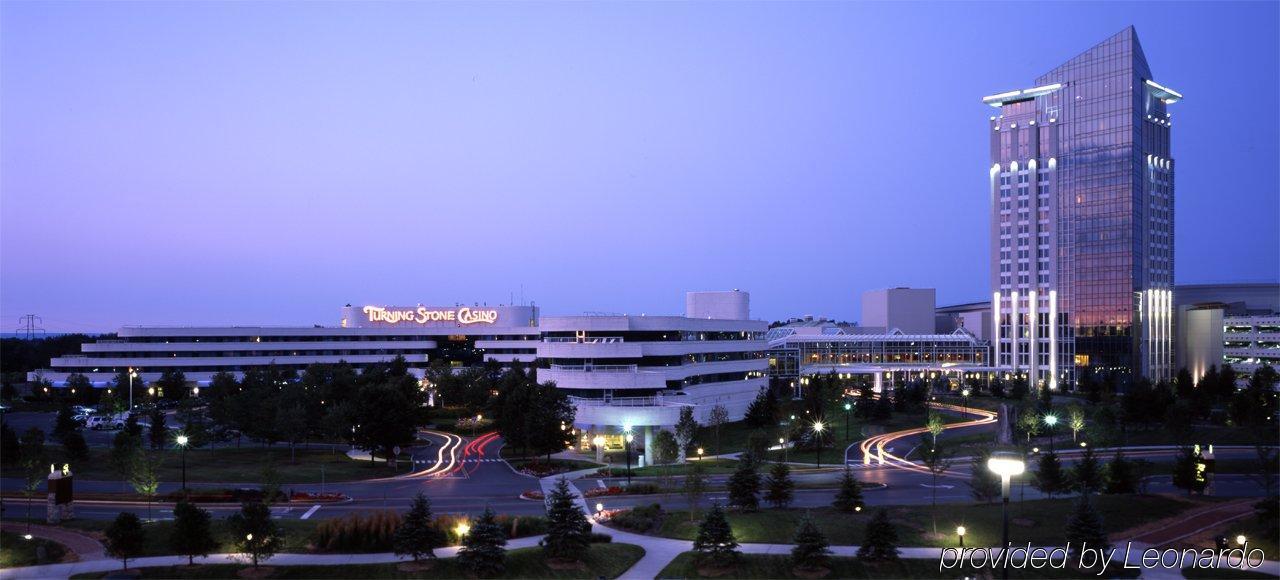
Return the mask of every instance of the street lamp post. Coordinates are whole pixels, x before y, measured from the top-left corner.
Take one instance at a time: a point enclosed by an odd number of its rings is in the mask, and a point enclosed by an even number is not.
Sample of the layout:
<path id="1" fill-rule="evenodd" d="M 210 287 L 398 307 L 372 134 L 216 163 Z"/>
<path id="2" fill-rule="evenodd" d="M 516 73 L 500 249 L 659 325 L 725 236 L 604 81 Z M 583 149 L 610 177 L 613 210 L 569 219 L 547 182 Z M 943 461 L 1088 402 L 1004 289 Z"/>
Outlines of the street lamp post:
<path id="1" fill-rule="evenodd" d="M 1019 455 L 1006 453 L 993 454 L 987 463 L 988 469 L 1001 477 L 1003 531 L 1001 548 L 1002 552 L 1007 552 L 1009 545 L 1009 523 L 1008 508 L 1010 500 L 1010 483 L 1013 476 L 1022 474 L 1025 470 L 1025 462 Z M 1008 579 L 1008 561 L 1006 558 L 1002 577 L 1006 580 Z"/>
<path id="2" fill-rule="evenodd" d="M 969 388 L 964 388 L 961 392 L 963 400 L 963 404 L 964 412 L 967 416 L 967 402 L 971 392 Z"/>
<path id="3" fill-rule="evenodd" d="M 843 406 L 846 418 L 846 428 L 845 436 L 846 442 L 849 438 L 850 422 L 850 412 L 852 407 L 851 403 L 846 401 Z"/>
<path id="4" fill-rule="evenodd" d="M 964 537 L 966 533 L 966 529 L 965 526 L 957 526 L 956 531 L 959 541 L 959 547 L 964 548 Z"/>
<path id="5" fill-rule="evenodd" d="M 821 465 L 822 433 L 825 428 L 821 420 L 814 423 L 813 428 L 815 435 L 815 440 L 817 447 L 816 460 L 817 458 L 817 467 L 820 469 Z"/>
<path id="6" fill-rule="evenodd" d="M 137 374 L 132 367 L 130 367 L 127 374 L 128 378 L 129 396 L 129 410 L 131 414 L 134 408 L 133 399 L 133 381 Z"/>
<path id="7" fill-rule="evenodd" d="M 784 463 L 787 463 L 788 447 L 787 447 L 785 438 L 781 437 L 778 439 L 780 446 L 784 453 Z"/>
<path id="8" fill-rule="evenodd" d="M 1047 426 L 1050 437 L 1050 442 L 1051 452 L 1054 451 L 1054 428 L 1058 421 L 1057 415 L 1050 414 L 1044 416 L 1044 421 Z"/>
<path id="9" fill-rule="evenodd" d="M 700 447 L 698 449 L 697 447 L 697 452 L 699 461 L 703 461 L 704 448 Z"/>
<path id="10" fill-rule="evenodd" d="M 633 435 L 629 431 L 624 435 L 626 458 L 627 479 L 628 487 L 631 485 L 631 468 L 630 464 L 631 446 L 633 439 Z"/>
<path id="11" fill-rule="evenodd" d="M 187 487 L 185 459 L 186 450 L 190 439 L 184 434 L 177 435 L 176 442 L 181 449 L 182 481 L 182 490 L 185 494 Z"/>

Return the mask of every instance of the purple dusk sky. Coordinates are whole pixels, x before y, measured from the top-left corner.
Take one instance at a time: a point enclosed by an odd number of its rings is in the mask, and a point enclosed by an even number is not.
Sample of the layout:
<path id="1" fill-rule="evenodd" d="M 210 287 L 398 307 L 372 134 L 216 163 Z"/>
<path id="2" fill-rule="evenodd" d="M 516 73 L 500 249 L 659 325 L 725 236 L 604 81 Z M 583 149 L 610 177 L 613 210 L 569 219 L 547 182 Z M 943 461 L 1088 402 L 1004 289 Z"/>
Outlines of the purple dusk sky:
<path id="1" fill-rule="evenodd" d="M 649 3 L 3 2 L 0 13 L 0 322 L 39 313 L 50 331 L 106 331 L 125 324 L 336 324 L 343 303 L 438 304 L 506 301 L 521 289 L 550 315 L 595 311 L 670 314 L 682 312 L 684 291 L 741 288 L 752 292 L 754 317 L 770 319 L 809 313 L 856 320 L 861 291 L 892 286 L 937 287 L 941 304 L 988 297 L 987 108 L 980 96 L 1028 86 L 1035 77 L 1133 23 L 1158 81 L 1187 95 L 1172 107 L 1177 168 L 1177 282 L 1276 280 L 1280 275 L 1280 146 L 1280 3 Z"/>

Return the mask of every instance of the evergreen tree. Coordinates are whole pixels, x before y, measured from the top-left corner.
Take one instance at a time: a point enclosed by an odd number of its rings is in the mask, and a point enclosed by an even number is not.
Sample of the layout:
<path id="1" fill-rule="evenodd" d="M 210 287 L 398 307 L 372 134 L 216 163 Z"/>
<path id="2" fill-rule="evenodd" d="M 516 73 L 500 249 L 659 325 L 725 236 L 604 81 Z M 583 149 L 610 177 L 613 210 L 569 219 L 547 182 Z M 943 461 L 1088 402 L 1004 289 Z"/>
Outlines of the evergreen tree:
<path id="1" fill-rule="evenodd" d="M 738 544 L 723 510 L 717 502 L 710 510 L 699 525 L 698 531 L 693 546 L 693 551 L 696 552 L 695 561 L 700 565 L 707 565 L 722 568 L 735 565 L 739 556 Z"/>
<path id="2" fill-rule="evenodd" d="M 758 428 L 765 428 L 774 426 L 778 421 L 779 404 L 777 396 L 773 389 L 766 386 L 761 388 L 756 398 L 747 409 L 744 419 L 748 426 Z"/>
<path id="3" fill-rule="evenodd" d="M 792 564 L 795 568 L 806 571 L 815 571 L 823 568 L 828 564 L 830 554 L 829 543 L 827 539 L 812 521 L 810 517 L 806 514 L 797 529 L 793 538 L 794 546 L 791 553 Z"/>
<path id="4" fill-rule="evenodd" d="M 728 481 L 729 504 L 744 511 L 756 511 L 758 507 L 758 498 L 761 483 L 760 478 L 755 466 L 755 461 L 747 455 L 740 460 L 738 467 Z"/>
<path id="5" fill-rule="evenodd" d="M 1001 495 L 1001 481 L 999 476 L 994 473 L 986 466 L 992 454 L 990 447 L 984 447 L 974 454 L 970 462 L 970 472 L 971 476 L 968 482 L 971 491 L 971 495 L 975 500 L 983 502 L 992 502 Z"/>
<path id="6" fill-rule="evenodd" d="M 1072 471 L 1072 486 L 1083 494 L 1099 492 L 1103 487 L 1103 474 L 1097 458 L 1092 447 L 1086 447 L 1080 459 L 1075 465 Z"/>
<path id="7" fill-rule="evenodd" d="M 165 414 L 159 407 L 152 409 L 149 415 L 150 426 L 148 434 L 149 441 L 152 449 L 163 449 L 168 442 L 168 429 Z"/>
<path id="8" fill-rule="evenodd" d="M 681 406 L 679 414 L 679 418 L 674 428 L 674 432 L 678 445 L 678 459 L 679 463 L 685 463 L 689 447 L 697 433 L 699 425 L 693 416 L 692 406 Z"/>
<path id="9" fill-rule="evenodd" d="M 1131 494 L 1137 492 L 1138 482 L 1136 471 L 1132 463 L 1124 457 L 1122 452 L 1118 451 L 1106 468 L 1106 484 L 1105 491 L 1109 494 Z"/>
<path id="10" fill-rule="evenodd" d="M 1175 388 L 1178 398 L 1182 400 L 1186 400 L 1192 397 L 1194 386 L 1194 381 L 1190 373 L 1186 367 L 1181 367 L 1177 373 L 1175 383 Z"/>
<path id="11" fill-rule="evenodd" d="M 543 543 L 544 553 L 547 558 L 577 561 L 585 554 L 590 542 L 590 525 L 581 509 L 576 505 L 574 496 L 565 477 L 560 477 L 546 502 L 547 516 L 547 533 Z"/>
<path id="12" fill-rule="evenodd" d="M 70 406 L 64 404 L 56 414 L 54 427 L 50 434 L 51 438 L 57 441 L 62 442 L 66 436 L 72 433 L 79 433 L 81 425 L 73 418 L 73 413 Z"/>
<path id="13" fill-rule="evenodd" d="M 418 492 L 415 496 L 409 512 L 405 515 L 395 533 L 394 540 L 394 551 L 397 556 L 410 555 L 415 562 L 424 556 L 431 559 L 435 558 L 434 549 L 442 543 L 439 532 L 434 523 L 429 499 L 422 492 Z"/>
<path id="14" fill-rule="evenodd" d="M 70 459 L 81 461 L 89 458 L 89 449 L 83 435 L 78 431 L 73 431 L 64 435 L 62 440 L 63 446 Z"/>
<path id="15" fill-rule="evenodd" d="M 105 531 L 105 546 L 107 554 L 122 561 L 124 569 L 128 570 L 128 560 L 138 557 L 142 552 L 145 541 L 145 532 L 138 517 L 130 512 L 121 512 Z"/>
<path id="16" fill-rule="evenodd" d="M 140 442 L 142 441 L 143 429 L 139 421 L 139 416 L 131 411 L 125 421 L 123 432 L 135 438 Z"/>
<path id="17" fill-rule="evenodd" d="M 862 507 L 864 506 L 860 482 L 853 477 L 851 469 L 847 465 L 844 470 L 838 491 L 833 501 L 833 506 L 837 511 L 845 513 L 853 513 L 861 511 Z"/>
<path id="18" fill-rule="evenodd" d="M 1061 493 L 1067 491 L 1070 486 L 1058 456 L 1053 452 L 1049 452 L 1040 457 L 1035 479 L 1035 487 L 1051 499 L 1055 493 Z"/>
<path id="19" fill-rule="evenodd" d="M 864 540 L 857 553 L 857 558 L 864 561 L 882 561 L 889 560 L 896 561 L 899 556 L 897 545 L 899 540 L 896 529 L 889 519 L 887 510 L 881 508 L 868 524 L 864 536 Z"/>
<path id="20" fill-rule="evenodd" d="M 175 554 L 188 556 L 188 564 L 192 566 L 195 555 L 204 557 L 218 547 L 218 543 L 213 537 L 211 530 L 211 518 L 209 512 L 191 503 L 185 499 L 180 499 L 174 508 L 174 522 L 170 538 L 170 547 Z"/>
<path id="21" fill-rule="evenodd" d="M 1101 516 L 1091 503 L 1087 492 L 1076 501 L 1074 509 L 1066 524 L 1065 531 L 1065 536 L 1069 544 L 1073 546 L 1077 554 L 1081 549 L 1097 550 L 1104 550 L 1108 547 L 1107 538 Z"/>
<path id="22" fill-rule="evenodd" d="M 875 420 L 887 420 L 892 417 L 893 409 L 892 401 L 890 397 L 882 394 L 873 407 L 871 414 L 871 418 Z"/>
<path id="23" fill-rule="evenodd" d="M 233 514 L 227 518 L 228 526 L 231 530 L 234 543 L 240 552 L 250 555 L 253 567 L 257 568 L 260 561 L 268 560 L 279 550 L 283 543 L 277 523 L 271 519 L 269 506 L 266 502 L 252 501 L 243 503 L 240 512 Z"/>
<path id="24" fill-rule="evenodd" d="M 5 465 L 13 465 L 19 463 L 21 456 L 21 444 L 15 431 L 6 422 L 0 425 L 0 461 Z"/>
<path id="25" fill-rule="evenodd" d="M 790 476 L 790 468 L 786 463 L 778 462 L 772 466 L 769 474 L 766 478 L 765 485 L 766 490 L 764 499 L 777 508 L 786 508 L 791 502 L 793 498 L 794 483 Z"/>
<path id="26" fill-rule="evenodd" d="M 505 535 L 496 521 L 494 512 L 487 506 L 481 517 L 477 519 L 463 539 L 461 548 L 457 556 L 459 563 L 477 577 L 488 577 L 500 575 L 505 569 L 505 560 L 506 556 L 504 548 L 507 542 Z"/>

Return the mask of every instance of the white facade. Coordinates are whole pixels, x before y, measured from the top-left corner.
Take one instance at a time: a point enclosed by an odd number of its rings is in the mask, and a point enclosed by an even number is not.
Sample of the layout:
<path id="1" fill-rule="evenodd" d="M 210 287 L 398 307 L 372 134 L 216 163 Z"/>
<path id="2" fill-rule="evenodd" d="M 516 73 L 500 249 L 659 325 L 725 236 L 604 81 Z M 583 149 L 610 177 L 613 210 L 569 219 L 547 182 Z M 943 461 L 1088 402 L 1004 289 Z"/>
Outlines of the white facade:
<path id="1" fill-rule="evenodd" d="M 693 406 L 695 418 L 704 423 L 714 406 L 724 406 L 732 420 L 738 420 L 766 382 L 763 336 L 767 326 L 763 321 L 696 318 L 669 316 L 560 316 L 541 318 L 542 340 L 537 349 L 539 381 L 554 380 L 558 388 L 568 390 L 577 410 L 575 425 L 592 432 L 603 426 L 672 426 L 678 419 L 681 407 Z"/>
<path id="2" fill-rule="evenodd" d="M 1185 307 L 1180 310 L 1178 320 L 1179 338 L 1177 342 L 1179 364 L 1189 372 L 1194 382 L 1198 383 L 1211 366 L 1220 368 L 1223 363 L 1224 350 L 1223 325 L 1223 307 L 1219 306 Z"/>
<path id="3" fill-rule="evenodd" d="M 910 288 L 892 288 L 867 291 L 862 294 L 861 326 L 889 329 L 897 329 L 906 334 L 932 334 L 935 330 L 936 289 L 928 289 Z"/>
<path id="4" fill-rule="evenodd" d="M 1264 364 L 1280 370 L 1280 314 L 1262 315 L 1227 316 L 1222 319 L 1223 327 L 1223 343 L 1222 348 L 1223 362 L 1230 365 L 1242 376 L 1250 375 Z"/>
<path id="5" fill-rule="evenodd" d="M 686 293 L 686 316 L 692 318 L 703 318 L 729 320 L 749 320 L 749 293 L 734 289 L 730 291 L 690 292 Z"/>

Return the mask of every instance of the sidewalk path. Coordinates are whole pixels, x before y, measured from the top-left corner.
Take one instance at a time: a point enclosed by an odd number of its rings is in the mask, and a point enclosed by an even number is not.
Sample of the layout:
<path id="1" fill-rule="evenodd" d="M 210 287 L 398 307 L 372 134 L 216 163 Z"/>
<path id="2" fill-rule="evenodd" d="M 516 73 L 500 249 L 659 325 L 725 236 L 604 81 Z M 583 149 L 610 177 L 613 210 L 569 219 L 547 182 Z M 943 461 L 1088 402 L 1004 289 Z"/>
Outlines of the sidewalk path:
<path id="1" fill-rule="evenodd" d="M 1173 522 L 1168 520 L 1157 522 L 1145 529 L 1131 530 L 1130 540 L 1157 547 L 1163 547 L 1197 533 L 1233 520 L 1251 515 L 1256 498 L 1247 498 L 1194 509 L 1177 517 Z"/>
<path id="2" fill-rule="evenodd" d="M 62 545 L 80 561 L 106 560 L 105 549 L 102 543 L 92 536 L 65 528 L 33 524 L 29 526 L 25 523 L 11 522 L 0 522 L 0 530 L 21 535 L 29 533 L 35 537 L 52 541 Z"/>

